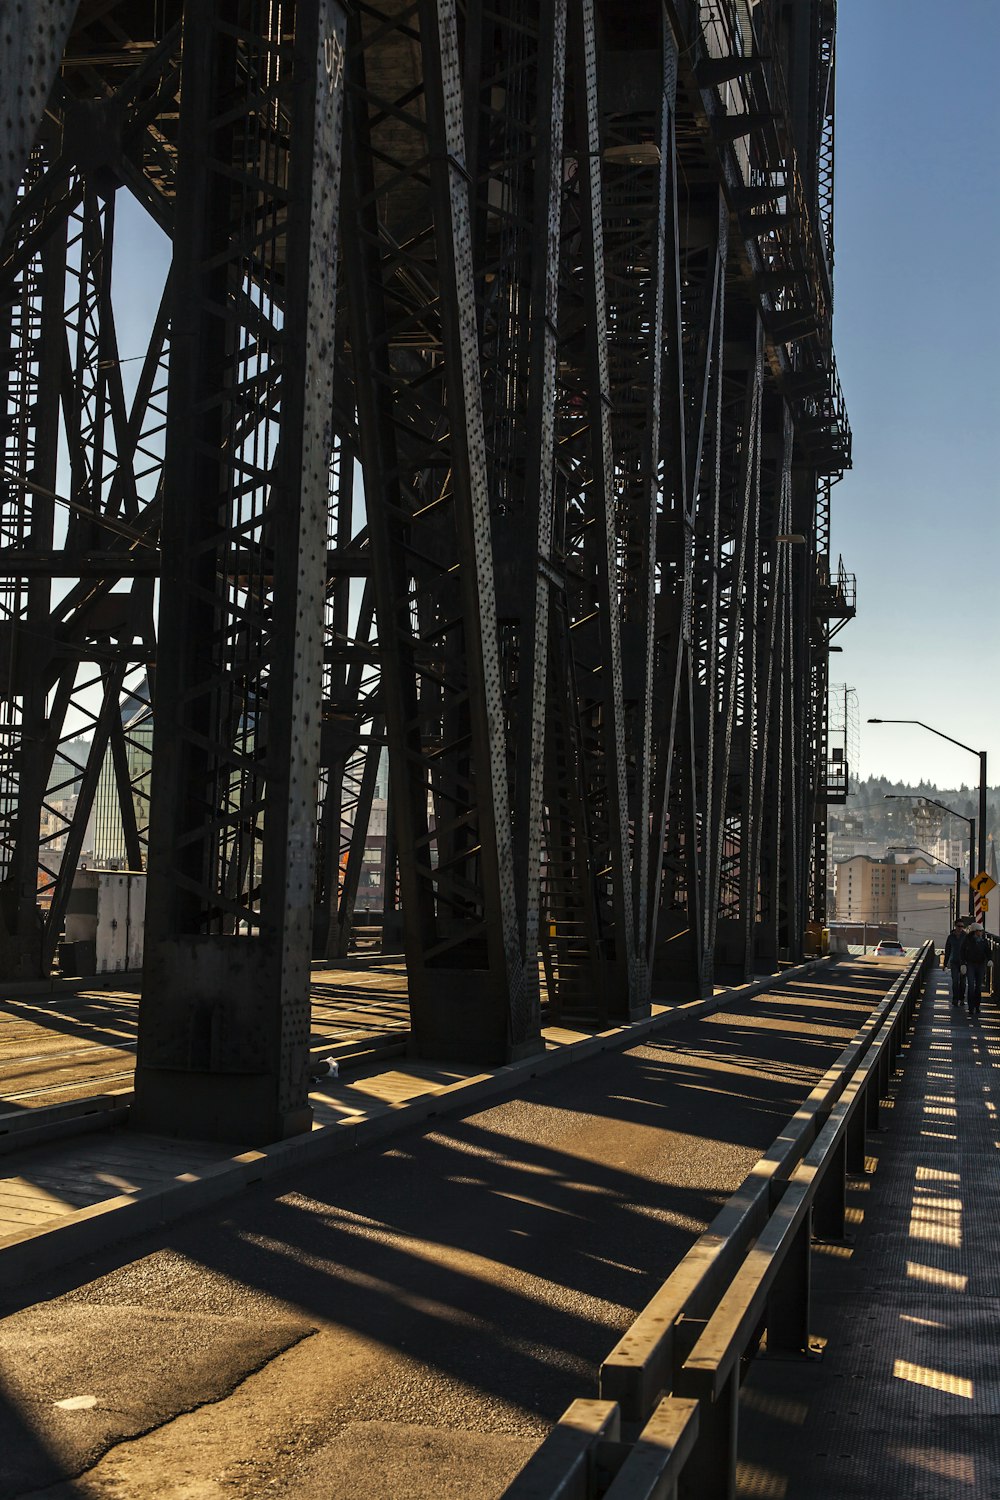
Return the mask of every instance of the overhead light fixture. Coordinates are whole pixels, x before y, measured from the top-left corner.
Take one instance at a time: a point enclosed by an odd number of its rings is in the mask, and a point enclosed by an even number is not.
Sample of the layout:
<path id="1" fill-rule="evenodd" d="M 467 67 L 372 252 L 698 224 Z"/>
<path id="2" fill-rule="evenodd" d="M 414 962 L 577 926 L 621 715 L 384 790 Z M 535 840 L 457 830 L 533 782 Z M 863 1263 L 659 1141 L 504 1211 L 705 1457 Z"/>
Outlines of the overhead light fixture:
<path id="1" fill-rule="evenodd" d="M 609 163 L 638 166 L 658 166 L 662 160 L 659 146 L 653 141 L 620 144 L 606 147 L 602 152 L 603 160 Z"/>

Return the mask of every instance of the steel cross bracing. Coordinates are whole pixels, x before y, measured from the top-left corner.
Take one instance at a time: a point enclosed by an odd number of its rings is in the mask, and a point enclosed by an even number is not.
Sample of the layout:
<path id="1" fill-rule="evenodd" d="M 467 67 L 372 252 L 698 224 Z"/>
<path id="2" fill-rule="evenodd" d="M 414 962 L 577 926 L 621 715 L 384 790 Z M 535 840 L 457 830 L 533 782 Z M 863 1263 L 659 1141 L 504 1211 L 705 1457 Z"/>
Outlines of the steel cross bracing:
<path id="1" fill-rule="evenodd" d="M 344 243 L 368 531 L 379 631 L 381 702 L 385 716 L 399 850 L 399 877 L 415 1046 L 493 1055 L 538 1044 L 537 981 L 525 963 L 517 910 L 491 532 L 486 436 L 473 259 L 473 228 L 456 17 L 450 4 L 361 10 L 352 23 L 344 200 L 355 232 Z"/>
<path id="2" fill-rule="evenodd" d="M 345 40 L 344 14 L 334 0 L 310 5 L 214 0 L 183 12 L 172 299 L 173 346 L 163 484 L 162 560 L 143 1010 L 140 1016 L 134 1118 L 146 1128 L 160 1128 L 176 1111 L 176 1077 L 183 1072 L 188 1130 L 224 1138 L 235 1120 L 261 1140 L 292 1133 L 308 1124 L 309 959 L 311 955 L 333 401 L 334 299 Z"/>
<path id="3" fill-rule="evenodd" d="M 557 567 L 553 483 L 556 447 L 559 292 L 567 64 L 567 6 L 560 1 L 549 10 L 514 1 L 469 17 L 466 50 L 467 139 L 474 176 L 473 219 L 498 628 L 499 661 L 504 711 L 520 953 L 533 959 L 524 965 L 533 1025 L 537 1025 L 538 945 L 546 955 L 547 996 L 557 1006 L 569 986 L 570 948 L 579 948 L 579 933 L 556 926 L 566 872 L 553 857 L 551 845 L 556 824 L 546 820 L 545 751 L 553 614 L 565 592 L 565 574 Z M 582 947 L 588 992 L 593 994 L 595 947 L 591 941 Z M 562 962 L 555 968 L 552 955 L 558 946 Z"/>
<path id="4" fill-rule="evenodd" d="M 3 254 L 5 341 L 9 349 L 8 398 L 0 417 L 4 438 L 4 657 L 8 673 L 3 710 L 6 817 L 0 835 L 7 847 L 4 968 L 9 975 L 48 973 L 70 890 L 59 872 L 76 867 L 104 754 L 120 754 L 120 698 L 129 699 L 152 654 L 152 583 L 160 446 L 162 441 L 166 318 L 155 316 L 148 350 L 127 403 L 109 294 L 113 263 L 113 197 L 108 195 L 107 163 L 131 151 L 149 105 L 149 68 L 134 69 L 121 91 L 110 84 L 105 103 L 81 103 L 72 90 L 86 69 L 83 59 L 57 80 L 9 219 Z M 66 739 L 75 740 L 85 725 L 92 731 L 87 765 L 57 755 Z M 133 801 L 121 790 L 129 858 L 141 857 Z M 65 473 L 56 469 L 59 444 L 65 444 Z M 40 831 L 40 814 L 47 813 L 48 832 Z"/>
<path id="5" fill-rule="evenodd" d="M 150 867 L 147 993 L 139 1096 L 151 1118 L 168 1117 L 174 1077 L 231 1078 L 201 1123 L 249 1110 L 258 1132 L 282 1133 L 301 1120 L 309 954 L 347 955 L 383 756 L 389 757 L 382 944 L 405 949 L 416 1049 L 429 1054 L 505 1059 L 539 1047 L 542 1011 L 595 1022 L 638 1015 L 659 995 L 797 956 L 825 892 L 826 666 L 830 636 L 849 615 L 830 577 L 830 487 L 850 460 L 850 437 L 831 346 L 834 5 L 828 0 L 611 5 L 610 0 L 391 0 L 336 8 L 333 2 L 86 0 L 44 7 L 53 45 L 35 46 L 26 20 L 0 70 L 2 101 L 15 122 L 2 187 L 3 488 L 0 497 L 0 844 L 4 865 L 0 961 L 7 976 L 49 972 L 99 784 L 112 784 L 123 861 Z M 119 347 L 117 290 L 128 269 L 115 245 L 124 190 L 172 242 L 171 275 L 151 291 L 147 349 Z M 147 683 L 153 698 L 152 810 L 147 770 L 135 771 L 135 721 L 148 726 Z M 27 80 L 48 108 L 17 102 Z"/>
<path id="6" fill-rule="evenodd" d="M 351 383 L 340 358 L 335 373 L 334 418 L 335 433 L 331 469 L 324 641 L 317 876 L 313 949 L 318 956 L 347 957 L 351 945 L 354 911 L 380 763 L 385 747 L 384 720 L 379 708 L 379 658 L 374 633 L 374 598 L 364 519 L 356 515 L 355 480 L 358 446 Z M 383 886 L 387 898 L 394 891 L 394 880 Z"/>

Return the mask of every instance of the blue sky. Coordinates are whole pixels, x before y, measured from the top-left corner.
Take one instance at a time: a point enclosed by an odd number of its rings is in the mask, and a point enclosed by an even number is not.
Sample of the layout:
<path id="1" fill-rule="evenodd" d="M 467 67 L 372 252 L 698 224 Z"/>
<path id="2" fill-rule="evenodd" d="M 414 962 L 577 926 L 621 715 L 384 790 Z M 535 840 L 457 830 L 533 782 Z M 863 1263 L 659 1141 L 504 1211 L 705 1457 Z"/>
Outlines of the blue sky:
<path id="1" fill-rule="evenodd" d="M 989 780 L 1000 784 L 1000 708 L 998 704 L 997 551 L 1000 535 L 996 501 L 1000 463 L 998 236 L 1000 217 L 996 155 L 1000 126 L 996 63 L 1000 50 L 1000 3 L 989 0 L 840 0 L 837 73 L 835 345 L 854 435 L 854 469 L 834 491 L 833 546 L 858 579 L 858 617 L 839 636 L 844 655 L 832 658 L 832 677 L 857 687 L 861 722 L 860 772 L 953 785 L 979 778 L 973 758 L 918 728 L 866 725 L 867 717 L 919 719 L 990 755 Z"/>

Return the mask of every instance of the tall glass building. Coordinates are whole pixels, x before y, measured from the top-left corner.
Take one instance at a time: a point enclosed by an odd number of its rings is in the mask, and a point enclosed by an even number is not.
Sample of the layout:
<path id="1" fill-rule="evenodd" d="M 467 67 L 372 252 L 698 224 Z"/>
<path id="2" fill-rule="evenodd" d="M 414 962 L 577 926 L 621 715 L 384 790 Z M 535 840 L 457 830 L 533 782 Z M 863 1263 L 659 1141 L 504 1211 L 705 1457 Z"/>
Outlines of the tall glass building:
<path id="1" fill-rule="evenodd" d="M 144 677 L 138 687 L 126 696 L 121 706 L 121 721 L 131 800 L 145 866 L 153 731 L 153 714 L 150 702 L 148 680 Z M 107 869 L 128 868 L 127 846 L 112 751 L 109 745 L 101 771 L 96 791 L 92 819 L 92 856 L 95 867 Z"/>

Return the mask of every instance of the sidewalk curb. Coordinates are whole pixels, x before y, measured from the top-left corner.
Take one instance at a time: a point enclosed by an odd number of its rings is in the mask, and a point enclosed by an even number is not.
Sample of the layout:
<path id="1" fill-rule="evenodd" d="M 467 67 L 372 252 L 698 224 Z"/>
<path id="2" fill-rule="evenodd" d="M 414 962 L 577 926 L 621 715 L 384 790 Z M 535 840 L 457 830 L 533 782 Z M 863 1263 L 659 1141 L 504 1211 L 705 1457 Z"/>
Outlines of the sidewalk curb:
<path id="1" fill-rule="evenodd" d="M 519 1084 L 591 1058 L 605 1051 L 623 1050 L 688 1019 L 696 1019 L 834 965 L 837 956 L 831 954 L 703 999 L 676 1005 L 658 1015 L 614 1027 L 595 1035 L 556 1045 L 544 1053 L 470 1077 L 360 1119 L 331 1122 L 303 1135 L 243 1153 L 167 1184 L 126 1194 L 71 1212 L 47 1225 L 0 1240 L 0 1290 L 11 1291 L 28 1279 L 130 1238 L 225 1202 L 248 1187 L 277 1178 L 295 1168 L 310 1167 L 341 1154 L 368 1146 L 434 1117 L 449 1115 L 512 1092 Z M 101 1113 L 87 1114 L 85 1129 L 95 1129 Z"/>

